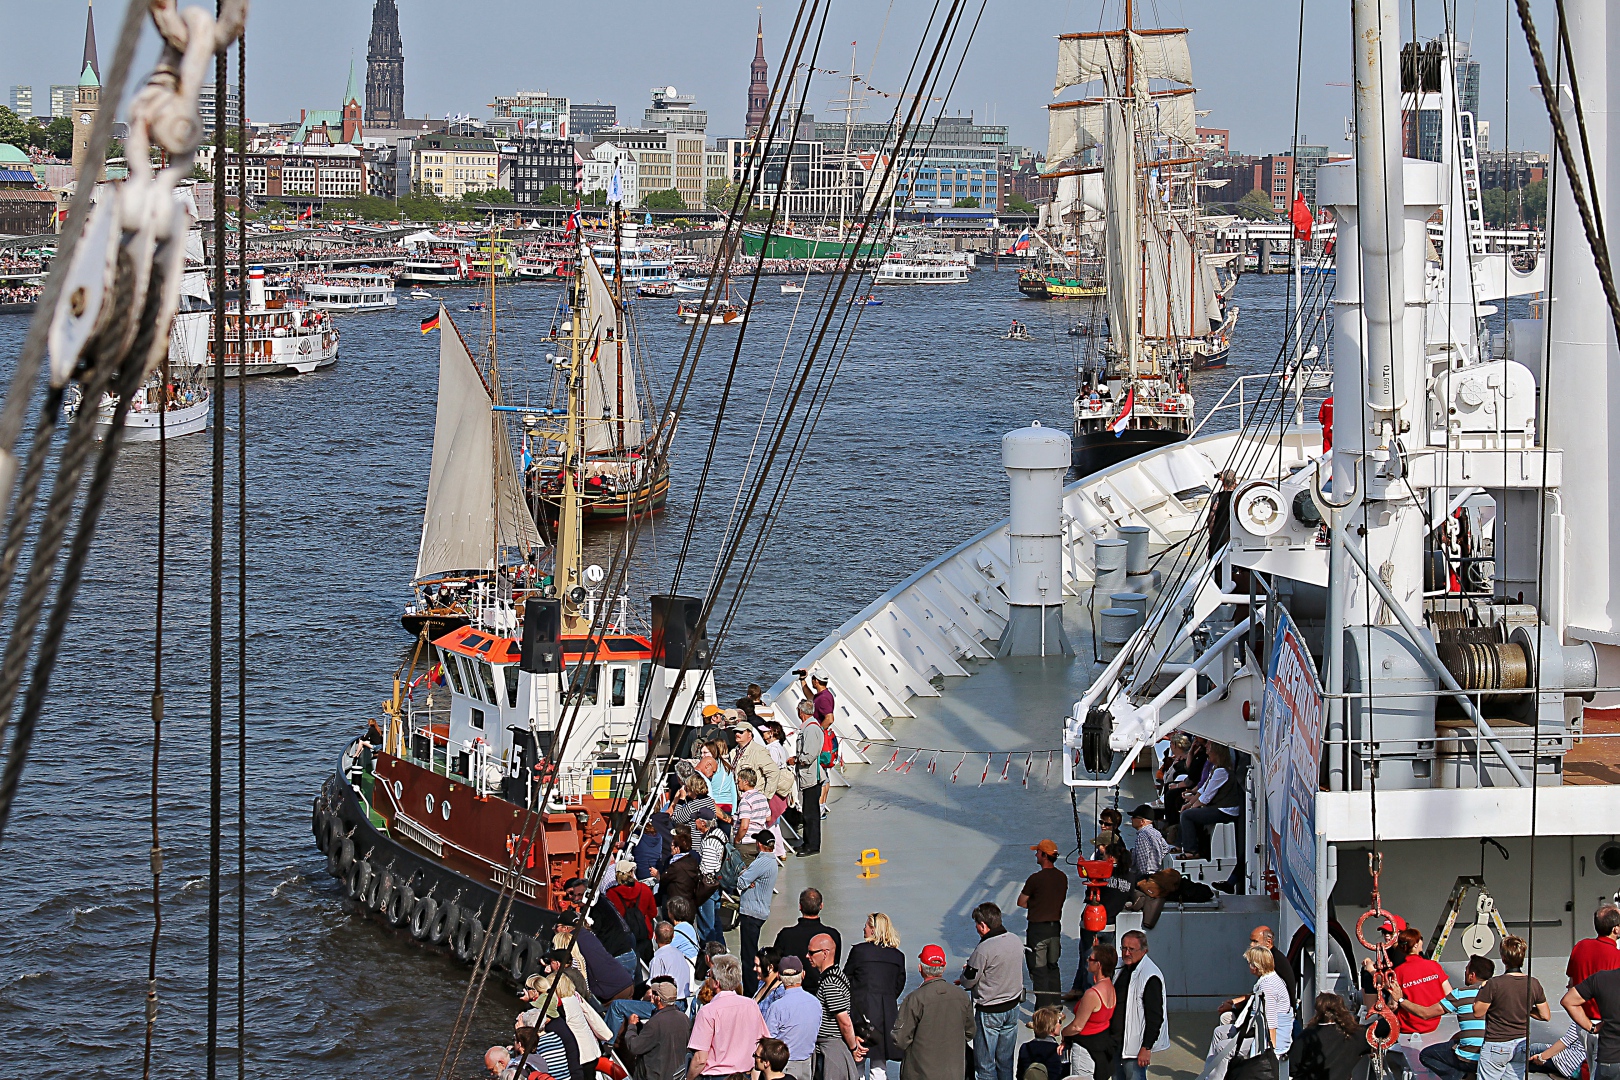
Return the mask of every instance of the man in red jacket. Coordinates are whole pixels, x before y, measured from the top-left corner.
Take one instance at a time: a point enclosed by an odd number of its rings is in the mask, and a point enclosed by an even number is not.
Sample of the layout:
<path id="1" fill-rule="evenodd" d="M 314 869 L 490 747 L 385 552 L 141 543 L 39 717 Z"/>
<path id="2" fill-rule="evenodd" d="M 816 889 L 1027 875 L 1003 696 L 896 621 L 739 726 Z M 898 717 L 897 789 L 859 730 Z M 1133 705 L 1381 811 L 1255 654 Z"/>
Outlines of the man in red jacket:
<path id="1" fill-rule="evenodd" d="M 1594 915 L 1595 937 L 1578 942 L 1572 950 L 1566 971 L 1571 988 L 1599 972 L 1620 967 L 1620 909 L 1611 903 L 1598 908 Z M 1596 1001 L 1587 999 L 1584 1004 L 1585 1012 L 1593 1021 L 1602 1018 Z"/>

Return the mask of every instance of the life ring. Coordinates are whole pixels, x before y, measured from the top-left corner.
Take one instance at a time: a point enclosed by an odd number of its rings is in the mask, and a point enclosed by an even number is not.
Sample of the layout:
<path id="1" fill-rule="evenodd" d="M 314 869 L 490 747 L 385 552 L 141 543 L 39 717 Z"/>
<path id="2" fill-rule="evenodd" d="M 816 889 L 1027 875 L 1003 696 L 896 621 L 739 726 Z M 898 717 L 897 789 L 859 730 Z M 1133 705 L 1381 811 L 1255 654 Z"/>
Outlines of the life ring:
<path id="1" fill-rule="evenodd" d="M 427 941 L 438 917 L 439 905 L 431 896 L 424 896 L 416 902 L 410 914 L 410 930 L 412 937 L 419 941 Z"/>
<path id="2" fill-rule="evenodd" d="M 409 884 L 401 884 L 393 890 L 384 914 L 389 924 L 397 928 L 405 926 L 410 920 L 417 901 L 416 894 Z"/>
<path id="3" fill-rule="evenodd" d="M 468 914 L 459 921 L 453 936 L 453 950 L 457 958 L 465 962 L 472 962 L 479 953 L 483 945 L 485 933 L 477 914 Z"/>
<path id="4" fill-rule="evenodd" d="M 436 915 L 428 929 L 426 940 L 431 944 L 441 946 L 448 942 L 457 928 L 460 920 L 460 909 L 454 901 L 447 901 L 438 907 Z"/>
<path id="5" fill-rule="evenodd" d="M 355 860 L 355 847 L 351 838 L 344 836 L 339 838 L 333 847 L 330 858 L 336 862 L 336 876 L 345 876 Z"/>

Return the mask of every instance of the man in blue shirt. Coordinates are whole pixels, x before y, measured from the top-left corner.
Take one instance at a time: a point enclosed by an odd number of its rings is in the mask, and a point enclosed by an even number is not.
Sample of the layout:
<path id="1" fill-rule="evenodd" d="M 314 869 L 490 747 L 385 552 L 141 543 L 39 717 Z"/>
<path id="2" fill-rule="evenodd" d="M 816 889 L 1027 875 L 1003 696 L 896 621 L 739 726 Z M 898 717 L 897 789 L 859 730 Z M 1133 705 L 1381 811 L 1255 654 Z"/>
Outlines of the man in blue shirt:
<path id="1" fill-rule="evenodd" d="M 1436 1005 L 1423 1006 L 1403 998 L 1398 1001 L 1398 1008 L 1422 1019 L 1433 1019 L 1444 1013 L 1457 1015 L 1460 1032 L 1451 1042 L 1426 1046 L 1419 1054 L 1420 1063 L 1442 1080 L 1460 1080 L 1477 1072 L 1484 1035 L 1485 1018 L 1474 1014 L 1473 1004 L 1480 989 L 1494 974 L 1494 963 L 1489 957 L 1477 956 L 1470 959 L 1466 969 L 1466 985 L 1461 988 L 1455 988 Z"/>
<path id="2" fill-rule="evenodd" d="M 800 957 L 788 955 L 781 958 L 778 968 L 785 990 L 765 1011 L 764 1018 L 771 1036 L 787 1044 L 790 1056 L 785 1072 L 797 1080 L 813 1080 L 813 1063 L 817 1040 L 823 1018 L 822 1004 L 816 997 L 803 989 L 805 970 Z"/>
<path id="3" fill-rule="evenodd" d="M 762 829 L 751 836 L 758 846 L 759 853 L 738 878 L 741 955 L 745 996 L 752 997 L 759 987 L 755 966 L 760 930 L 769 917 L 779 865 L 775 852 L 775 836 L 771 831 Z"/>

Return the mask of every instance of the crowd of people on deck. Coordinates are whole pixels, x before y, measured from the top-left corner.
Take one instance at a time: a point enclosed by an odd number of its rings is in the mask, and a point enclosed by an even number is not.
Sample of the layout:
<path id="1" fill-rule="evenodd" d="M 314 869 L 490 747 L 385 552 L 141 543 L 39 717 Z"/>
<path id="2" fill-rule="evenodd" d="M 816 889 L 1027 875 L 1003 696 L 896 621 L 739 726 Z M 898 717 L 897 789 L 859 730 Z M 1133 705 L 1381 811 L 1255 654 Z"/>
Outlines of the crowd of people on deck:
<path id="1" fill-rule="evenodd" d="M 500 1080 L 701 1080 L 1142 1080 L 1171 1047 L 1168 981 L 1150 954 L 1156 907 L 1197 882 L 1177 881 L 1176 860 L 1210 858 L 1213 830 L 1230 822 L 1241 836 L 1245 760 L 1220 744 L 1178 733 L 1158 763 L 1156 803 L 1099 812 L 1088 868 L 1110 927 L 1126 908 L 1143 913 L 1139 930 L 1079 932 L 1079 964 L 1066 992 L 1061 968 L 1070 880 L 1057 843 L 1046 838 L 1030 847 L 1036 866 L 1016 896 L 1026 929 L 1020 940 L 1000 906 L 986 899 L 971 910 L 976 948 L 953 961 L 941 944 L 928 944 L 908 957 L 895 918 L 869 913 L 854 947 L 823 916 L 823 893 L 808 887 L 797 896 L 797 918 L 762 944 L 785 857 L 818 855 L 828 771 L 837 760 L 833 696 L 820 673 L 798 672 L 798 734 L 784 732 L 753 685 L 733 710 L 709 707 L 666 776 L 658 806 L 601 883 L 568 882 L 566 911 L 540 972 L 528 978 L 510 1041 L 488 1049 L 484 1064 Z M 1451 1080 L 1524 1080 L 1529 1070 L 1568 1080 L 1620 1080 L 1620 1026 L 1603 1026 L 1603 1015 L 1620 1017 L 1620 908 L 1604 903 L 1594 915 L 1595 936 L 1574 946 L 1560 1003 L 1570 1022 L 1555 1042 L 1530 1042 L 1530 1023 L 1553 1015 L 1541 983 L 1525 972 L 1527 942 L 1516 935 L 1499 942 L 1500 961 L 1472 956 L 1459 988 L 1425 952 L 1422 934 L 1396 915 L 1369 931 L 1387 939 L 1387 969 L 1365 960 L 1360 976 L 1302 1002 L 1298 971 L 1311 940 L 1302 930 L 1285 953 L 1267 925 L 1254 926 L 1241 957 L 1253 987 L 1220 1005 L 1200 1080 L 1365 1080 L 1370 1071 Z M 1450 1040 L 1435 1036 L 1447 1014 L 1459 1024 Z M 1241 838 L 1227 886 L 1242 881 Z M 1333 924 L 1335 949 L 1352 956 L 1349 939 Z"/>

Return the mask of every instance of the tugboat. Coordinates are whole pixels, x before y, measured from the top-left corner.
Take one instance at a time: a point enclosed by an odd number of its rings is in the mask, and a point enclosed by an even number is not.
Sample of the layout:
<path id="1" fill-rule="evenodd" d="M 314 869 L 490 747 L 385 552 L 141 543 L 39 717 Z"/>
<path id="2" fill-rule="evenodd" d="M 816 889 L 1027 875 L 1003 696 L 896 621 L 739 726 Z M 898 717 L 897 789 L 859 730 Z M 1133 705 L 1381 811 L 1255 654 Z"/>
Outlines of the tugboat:
<path id="1" fill-rule="evenodd" d="M 565 882 L 584 873 L 632 808 L 633 771 L 670 744 L 648 736 L 660 731 L 678 741 L 715 695 L 700 599 L 675 595 L 652 596 L 650 636 L 631 629 L 628 599 L 604 594 L 601 568 L 581 566 L 582 479 L 586 457 L 584 411 L 567 410 L 559 530 L 546 567 L 533 550 L 525 576 L 492 569 L 475 588 L 478 602 L 464 606 L 465 624 L 438 635 L 425 627 L 409 664 L 401 667 L 383 711 L 339 750 L 334 768 L 313 803 L 312 832 L 347 897 L 374 918 L 471 964 L 494 933 L 493 968 L 517 983 L 537 971 L 557 922 Z M 423 551 L 450 525 L 451 499 L 471 519 L 510 521 L 520 536 L 522 508 L 506 506 L 515 492 L 511 444 L 499 437 L 501 408 L 452 323 L 441 338 L 441 398 Z M 595 291 L 577 280 L 567 364 L 570 386 L 583 383 Z M 446 488 L 479 471 L 491 473 L 474 494 Z"/>

